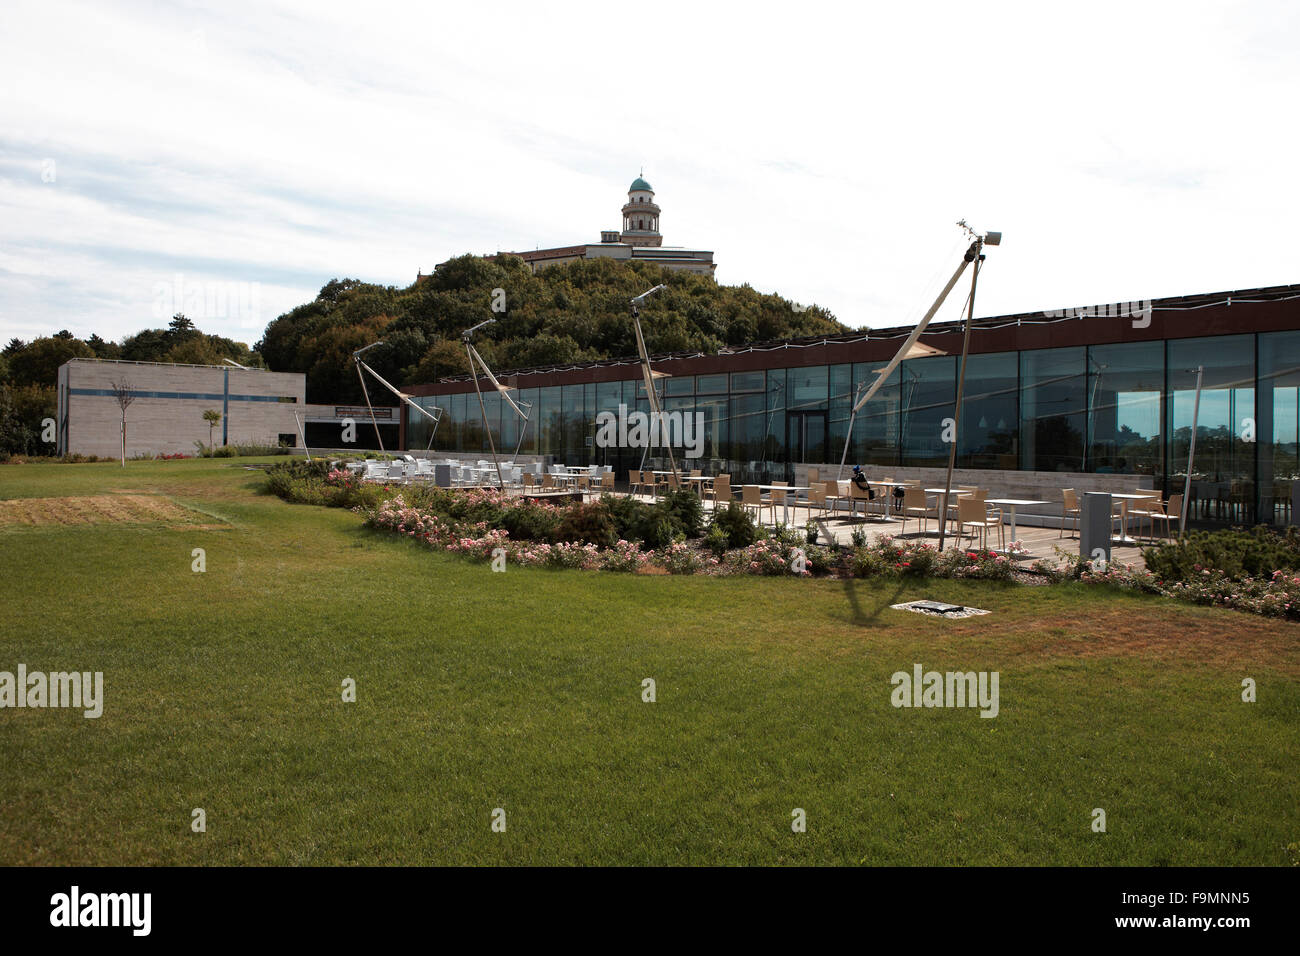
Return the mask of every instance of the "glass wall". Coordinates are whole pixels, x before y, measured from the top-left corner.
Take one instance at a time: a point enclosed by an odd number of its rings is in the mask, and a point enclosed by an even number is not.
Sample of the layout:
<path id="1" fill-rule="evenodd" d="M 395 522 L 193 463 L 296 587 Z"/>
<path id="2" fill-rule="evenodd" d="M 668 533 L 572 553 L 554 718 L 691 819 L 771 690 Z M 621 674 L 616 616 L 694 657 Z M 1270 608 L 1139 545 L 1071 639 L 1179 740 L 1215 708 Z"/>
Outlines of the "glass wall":
<path id="1" fill-rule="evenodd" d="M 1194 521 L 1216 523 L 1286 522 L 1293 519 L 1291 493 L 1300 475 L 1300 330 L 971 355 L 968 362 L 959 434 L 952 434 L 959 357 L 950 355 L 904 361 L 853 419 L 851 408 L 884 363 L 869 362 L 665 377 L 657 380 L 664 411 L 680 413 L 692 428 L 702 415 L 702 432 L 684 436 L 700 450 L 697 458 L 676 452 L 682 466 L 731 475 L 735 484 L 791 478 L 794 463 L 838 465 L 852 418 L 848 461 L 897 469 L 945 466 L 954 436 L 959 468 L 1132 475 L 1134 488 L 1145 478 L 1164 492 L 1181 492 L 1186 481 L 1197 367 L 1203 370 L 1189 511 Z M 638 370 L 630 366 L 621 381 L 524 389 L 512 394 L 532 406 L 521 453 L 547 455 L 569 464 L 608 463 L 624 481 L 627 469 L 642 467 L 643 450 L 595 445 L 598 412 L 650 411 Z M 472 392 L 416 399 L 424 406 L 444 409 L 434 446 L 479 456 L 488 447 L 476 395 Z M 484 404 L 501 452 L 512 453 L 519 436 L 516 416 L 495 392 L 484 392 Z M 429 441 L 428 423 L 408 408 L 408 448 L 423 449 Z M 644 455 L 644 467 L 665 468 L 668 455 L 660 447 Z"/>
<path id="2" fill-rule="evenodd" d="M 853 426 L 853 442 L 849 457 L 861 465 L 866 463 L 890 466 L 898 465 L 901 421 L 901 392 L 902 366 L 894 369 L 886 381 L 859 412 Z M 876 372 L 884 366 L 858 363 L 854 365 L 854 383 L 865 383 L 868 390 L 878 377 Z M 862 396 L 857 394 L 855 385 L 855 401 Z"/>
<path id="3" fill-rule="evenodd" d="M 968 357 L 959 427 L 959 441 L 955 466 L 965 468 L 1017 469 L 1019 457 L 1018 353 L 973 354 Z"/>
<path id="4" fill-rule="evenodd" d="M 956 437 L 950 433 L 956 390 L 956 358 L 950 355 L 901 362 L 902 420 L 900 441 L 902 465 L 942 467 L 947 465 L 949 454 L 948 443 Z"/>
<path id="5" fill-rule="evenodd" d="M 1084 470 L 1097 473 L 1136 474 L 1163 480 L 1163 435 L 1161 427 L 1161 400 L 1164 384 L 1164 344 L 1160 342 L 1142 342 L 1088 347 L 1089 438 Z"/>
<path id="6" fill-rule="evenodd" d="M 1259 456 L 1258 465 L 1260 520 L 1276 524 L 1285 524 L 1295 519 L 1293 495 L 1300 480 L 1300 331 L 1261 334 L 1258 338 L 1259 373 L 1256 430 Z"/>
<path id="7" fill-rule="evenodd" d="M 1185 485 L 1194 413 L 1196 422 L 1196 443 L 1188 505 L 1189 514 L 1237 523 L 1253 523 L 1255 504 L 1255 344 L 1253 334 L 1169 341 L 1167 357 L 1170 472 L 1174 485 Z M 1199 409 L 1196 404 L 1197 367 L 1203 369 Z"/>
<path id="8" fill-rule="evenodd" d="M 1088 397 L 1086 377 L 1087 351 L 1085 347 L 1074 347 L 1020 352 L 1020 468 L 1024 470 L 1052 472 L 1077 472 L 1083 469 Z"/>

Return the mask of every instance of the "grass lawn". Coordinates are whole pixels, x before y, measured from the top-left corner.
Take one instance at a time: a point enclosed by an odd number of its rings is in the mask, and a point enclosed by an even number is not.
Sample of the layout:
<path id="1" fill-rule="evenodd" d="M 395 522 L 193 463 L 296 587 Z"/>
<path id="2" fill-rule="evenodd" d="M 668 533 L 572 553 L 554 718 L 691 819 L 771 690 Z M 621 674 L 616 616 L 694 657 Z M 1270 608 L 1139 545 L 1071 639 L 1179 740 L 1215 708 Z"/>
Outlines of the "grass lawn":
<path id="1" fill-rule="evenodd" d="M 63 498 L 68 502 L 0 506 L 0 671 L 103 671 L 105 708 L 97 721 L 74 710 L 0 709 L 0 864 L 1174 864 L 1283 865 L 1296 862 L 1300 827 L 1300 626 L 1246 615 L 1073 586 L 1034 588 L 989 584 L 642 576 L 511 568 L 504 574 L 363 529 L 353 513 L 287 504 L 258 492 L 262 478 L 238 459 L 110 464 L 0 466 L 0 499 Z M 1000 672 L 1000 715 L 985 720 L 973 709 L 894 709 L 890 676 L 917 663 L 926 669 Z M 920 597 L 986 607 L 992 615 L 945 623 L 887 607 Z M 1242 678 L 1256 679 L 1258 703 L 1241 702 Z M 792 809 L 807 811 L 807 833 L 791 832 Z M 206 810 L 207 833 L 191 832 L 191 810 Z M 192 548 L 206 550 L 206 573 L 191 572 Z M 357 702 L 342 702 L 341 681 L 356 679 Z M 1092 832 L 1092 809 L 1105 809 L 1107 833 Z M 506 810 L 506 832 L 492 832 L 493 808 Z M 132 496 L 132 507 L 114 511 L 104 496 Z M 642 702 L 641 683 L 656 680 L 657 702 Z M 157 508 L 139 506 L 140 495 L 160 495 Z"/>

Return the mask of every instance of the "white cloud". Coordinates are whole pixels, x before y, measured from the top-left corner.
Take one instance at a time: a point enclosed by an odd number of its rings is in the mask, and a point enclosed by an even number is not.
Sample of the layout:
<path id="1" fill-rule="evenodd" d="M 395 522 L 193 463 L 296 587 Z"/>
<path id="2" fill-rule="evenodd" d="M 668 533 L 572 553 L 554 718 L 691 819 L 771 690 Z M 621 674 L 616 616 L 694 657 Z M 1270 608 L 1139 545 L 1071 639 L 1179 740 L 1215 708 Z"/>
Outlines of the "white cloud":
<path id="1" fill-rule="evenodd" d="M 199 283 L 259 282 L 266 319 L 311 297 L 327 279 L 345 275 L 401 286 L 449 255 L 591 241 L 617 224 L 625 186 L 641 167 L 659 192 L 666 242 L 715 249 L 720 279 L 823 304 L 852 326 L 913 321 L 953 262 L 958 218 L 1005 231 L 1005 245 L 990 252 L 976 311 L 991 314 L 1299 281 L 1293 223 L 1300 206 L 1293 168 L 1299 137 L 1287 116 L 1300 91 L 1296 15 L 1286 4 L 1094 4 L 1085 9 L 1042 5 L 711 5 L 509 4 L 438 7 L 342 4 L 101 5 L 42 1 L 7 4 L 0 59 L 0 333 L 25 337 L 65 327 L 117 337 L 152 321 L 152 287 L 179 272 Z M 249 329 L 215 320 L 210 330 L 251 340 Z M 40 180 L 45 158 L 56 160 L 55 182 Z"/>

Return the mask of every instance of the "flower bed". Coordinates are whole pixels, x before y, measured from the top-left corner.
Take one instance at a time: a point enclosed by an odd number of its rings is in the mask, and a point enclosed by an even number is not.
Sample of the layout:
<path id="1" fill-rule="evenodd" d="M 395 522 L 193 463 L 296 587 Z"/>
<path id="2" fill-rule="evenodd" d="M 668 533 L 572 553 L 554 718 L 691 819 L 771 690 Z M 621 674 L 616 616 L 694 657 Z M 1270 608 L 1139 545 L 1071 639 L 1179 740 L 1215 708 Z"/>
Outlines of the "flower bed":
<path id="1" fill-rule="evenodd" d="M 424 485 L 397 491 L 315 463 L 294 462 L 275 467 L 267 478 L 271 490 L 290 501 L 347 507 L 363 515 L 369 527 L 409 537 L 433 548 L 483 562 L 501 558 L 517 566 L 607 571 L 613 573 L 930 578 L 1051 583 L 1070 580 L 1169 597 L 1183 601 L 1300 621 L 1300 571 L 1282 569 L 1268 575 L 1234 576 L 1197 564 L 1180 580 L 1130 566 L 1086 562 L 1057 548 L 1059 563 L 1040 559 L 1027 571 L 1011 558 L 991 551 L 951 548 L 941 552 L 928 542 L 881 536 L 873 544 L 859 538 L 851 548 L 839 550 L 812 545 L 808 530 L 759 528 L 739 504 L 715 512 L 706 524 L 696 496 L 683 490 L 650 504 L 628 497 L 606 495 L 587 503 L 562 505 L 503 494 L 493 489 L 441 489 Z"/>

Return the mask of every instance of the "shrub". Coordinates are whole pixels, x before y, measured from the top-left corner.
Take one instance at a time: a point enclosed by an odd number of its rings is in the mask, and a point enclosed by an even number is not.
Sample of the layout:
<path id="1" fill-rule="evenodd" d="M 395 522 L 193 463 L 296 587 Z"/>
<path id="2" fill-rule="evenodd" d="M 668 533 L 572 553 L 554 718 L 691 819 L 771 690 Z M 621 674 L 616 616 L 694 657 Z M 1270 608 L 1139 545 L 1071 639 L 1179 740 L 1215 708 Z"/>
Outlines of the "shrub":
<path id="1" fill-rule="evenodd" d="M 733 500 L 726 509 L 714 511 L 711 527 L 720 527 L 727 537 L 729 548 L 746 548 L 757 540 L 757 529 L 752 518 L 740 503 Z"/>
<path id="2" fill-rule="evenodd" d="M 1250 530 L 1192 531 L 1183 540 L 1145 549 L 1143 554 L 1147 568 L 1161 580 L 1188 582 L 1197 580 L 1204 569 L 1217 570 L 1231 580 L 1264 577 L 1276 571 L 1300 571 L 1300 529 L 1291 527 L 1281 534 L 1260 526 Z"/>
<path id="3" fill-rule="evenodd" d="M 560 511 L 537 502 L 527 501 L 519 506 L 507 509 L 500 516 L 501 525 L 509 534 L 512 540 L 544 541 L 548 542 L 554 540 L 556 531 L 560 524 L 562 516 Z"/>
<path id="4" fill-rule="evenodd" d="M 809 545 L 805 549 L 806 560 L 808 569 L 814 575 L 824 575 L 833 573 L 837 564 L 837 556 L 830 548 Z"/>
<path id="5" fill-rule="evenodd" d="M 693 574 L 700 570 L 704 567 L 704 561 L 701 557 L 691 546 L 680 541 L 669 545 L 659 553 L 659 564 L 672 574 Z"/>
<path id="6" fill-rule="evenodd" d="M 685 489 L 679 489 L 668 493 L 656 503 L 655 507 L 665 512 L 688 538 L 697 538 L 701 536 L 704 522 L 703 506 L 699 497 L 692 491 Z"/>
<path id="7" fill-rule="evenodd" d="M 636 543 L 620 539 L 605 555 L 603 569 L 612 572 L 634 573 L 651 559 L 652 555 L 642 551 Z"/>
<path id="8" fill-rule="evenodd" d="M 729 540 L 726 530 L 721 526 L 715 523 L 710 528 L 704 539 L 704 545 L 716 558 L 723 558 L 729 547 Z"/>
<path id="9" fill-rule="evenodd" d="M 614 524 L 604 503 L 599 501 L 576 505 L 566 509 L 554 532 L 555 541 L 590 543 L 602 548 L 612 547 L 619 538 Z"/>

